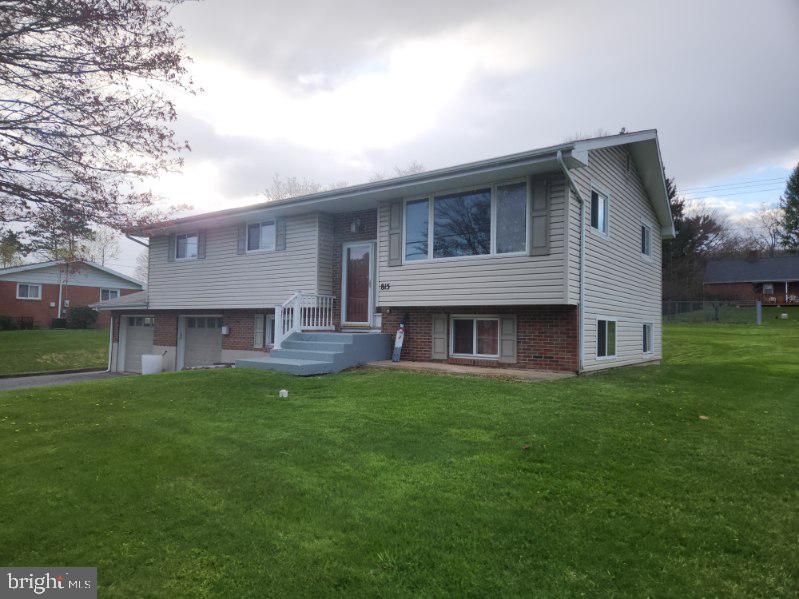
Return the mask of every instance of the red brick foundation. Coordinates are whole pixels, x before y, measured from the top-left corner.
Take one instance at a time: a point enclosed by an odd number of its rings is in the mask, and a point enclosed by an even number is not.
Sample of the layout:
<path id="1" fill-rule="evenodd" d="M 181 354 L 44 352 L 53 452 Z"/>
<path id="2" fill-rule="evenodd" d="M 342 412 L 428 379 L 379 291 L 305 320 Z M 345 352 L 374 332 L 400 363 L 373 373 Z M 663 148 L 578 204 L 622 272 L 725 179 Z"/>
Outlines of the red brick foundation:
<path id="1" fill-rule="evenodd" d="M 428 307 L 386 308 L 382 310 L 382 332 L 394 334 L 402 318 L 407 314 L 406 335 L 401 356 L 403 360 L 416 361 L 432 361 L 432 314 L 513 314 L 517 316 L 517 360 L 515 364 L 501 363 L 495 360 L 448 358 L 447 363 L 494 367 L 529 368 L 576 372 L 578 368 L 578 316 L 576 306 L 525 306 L 471 307 Z"/>
<path id="2" fill-rule="evenodd" d="M 119 339 L 119 324 L 122 317 L 133 315 L 145 315 L 155 318 L 154 345 L 177 347 L 177 341 L 178 319 L 180 315 L 205 314 L 222 314 L 223 325 L 229 327 L 229 335 L 222 335 L 222 349 L 258 351 L 269 351 L 269 348 L 259 349 L 254 348 L 255 314 L 269 314 L 274 312 L 266 309 L 257 311 L 243 310 L 150 311 L 143 310 L 124 312 L 114 312 L 114 325 L 113 338 L 116 343 Z"/>

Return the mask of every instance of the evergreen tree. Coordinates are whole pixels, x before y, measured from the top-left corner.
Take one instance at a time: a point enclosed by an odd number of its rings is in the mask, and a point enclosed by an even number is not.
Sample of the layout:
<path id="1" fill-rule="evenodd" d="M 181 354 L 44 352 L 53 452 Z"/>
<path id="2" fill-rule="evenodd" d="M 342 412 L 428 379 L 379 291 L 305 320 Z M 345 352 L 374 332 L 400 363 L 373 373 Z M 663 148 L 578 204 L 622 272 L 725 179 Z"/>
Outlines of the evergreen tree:
<path id="1" fill-rule="evenodd" d="M 780 200 L 780 206 L 783 212 L 783 229 L 781 241 L 786 250 L 790 253 L 799 253 L 799 164 L 797 164 L 787 182 L 785 191 L 783 196 Z"/>

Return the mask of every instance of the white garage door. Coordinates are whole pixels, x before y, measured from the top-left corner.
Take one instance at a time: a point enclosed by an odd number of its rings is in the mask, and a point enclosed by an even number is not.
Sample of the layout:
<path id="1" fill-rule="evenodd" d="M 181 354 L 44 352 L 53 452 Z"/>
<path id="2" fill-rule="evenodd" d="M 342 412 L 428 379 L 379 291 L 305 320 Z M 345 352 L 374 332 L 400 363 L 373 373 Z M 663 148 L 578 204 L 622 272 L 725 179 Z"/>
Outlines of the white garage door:
<path id="1" fill-rule="evenodd" d="M 186 317 L 186 333 L 184 363 L 185 367 L 208 366 L 221 362 L 221 343 L 222 337 L 221 333 L 222 319 L 218 317 L 209 317 L 199 316 L 197 317 Z"/>
<path id="2" fill-rule="evenodd" d="M 126 316 L 125 349 L 124 370 L 128 372 L 141 372 L 141 358 L 142 354 L 152 353 L 153 345 L 154 318 L 139 316 Z"/>

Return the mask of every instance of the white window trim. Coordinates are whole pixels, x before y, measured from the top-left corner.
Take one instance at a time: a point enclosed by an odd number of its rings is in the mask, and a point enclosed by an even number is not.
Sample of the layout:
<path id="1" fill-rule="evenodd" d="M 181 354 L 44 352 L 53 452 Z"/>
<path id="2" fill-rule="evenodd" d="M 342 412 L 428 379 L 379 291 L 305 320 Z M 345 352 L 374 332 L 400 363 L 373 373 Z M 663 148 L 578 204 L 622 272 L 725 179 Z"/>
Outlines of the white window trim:
<path id="1" fill-rule="evenodd" d="M 200 238 L 199 231 L 195 232 L 192 232 L 175 234 L 174 243 L 174 254 L 176 262 L 193 261 L 199 259 L 199 242 Z M 187 256 L 182 258 L 178 257 L 178 239 L 181 237 L 192 237 L 192 236 L 197 238 L 197 255 L 192 257 Z"/>
<path id="2" fill-rule="evenodd" d="M 100 301 L 109 301 L 107 300 L 103 300 L 102 297 L 104 291 L 107 292 L 116 292 L 117 294 L 116 298 L 108 298 L 109 300 L 112 299 L 118 299 L 121 295 L 121 290 L 118 288 L 101 288 L 100 291 Z"/>
<path id="3" fill-rule="evenodd" d="M 643 322 L 642 325 L 642 337 L 643 335 L 643 328 L 648 326 L 650 331 L 649 336 L 649 349 L 643 350 L 644 355 L 654 354 L 654 323 L 650 322 Z M 618 336 L 618 323 L 617 325 L 617 338 Z"/>
<path id="4" fill-rule="evenodd" d="M 641 227 L 646 227 L 648 230 L 649 244 L 649 254 L 642 252 L 640 246 L 639 248 L 640 254 L 643 259 L 651 261 L 652 260 L 653 238 L 653 232 L 654 228 L 650 222 L 645 220 L 641 220 Z M 640 232 L 639 234 L 639 246 L 641 245 Z"/>
<path id="5" fill-rule="evenodd" d="M 34 283 L 18 282 L 16 289 L 16 299 L 22 300 L 37 301 L 41 301 L 42 297 L 42 286 L 38 283 Z M 30 287 L 38 287 L 38 297 L 32 297 L 28 296 L 24 297 L 20 296 L 20 285 L 28 285 L 28 291 L 30 294 Z"/>
<path id="6" fill-rule="evenodd" d="M 432 194 L 424 194 L 403 198 L 403 214 L 402 265 L 410 265 L 421 263 L 487 259 L 528 255 L 531 242 L 531 187 L 529 178 L 523 177 L 500 181 L 490 184 L 478 185 L 442 190 Z M 434 222 L 435 198 L 452 194 L 465 193 L 476 191 L 484 189 L 490 189 L 490 250 L 488 254 L 434 258 L 433 254 L 434 248 Z M 497 196 L 497 188 L 503 186 L 525 182 L 526 187 L 525 220 L 525 248 L 521 251 L 501 253 L 496 253 Z M 415 202 L 421 200 L 428 200 L 428 217 L 427 258 L 417 260 L 406 260 L 407 228 L 406 224 L 407 204 Z"/>
<path id="7" fill-rule="evenodd" d="M 618 358 L 619 328 L 619 324 L 618 317 L 616 317 L 597 315 L 595 321 L 595 341 L 594 346 L 595 356 L 597 361 L 603 361 L 614 360 Z M 615 353 L 611 355 L 600 356 L 598 350 L 598 337 L 599 321 L 615 322 Z M 606 343 L 607 341 L 607 331 L 606 333 Z"/>
<path id="8" fill-rule="evenodd" d="M 276 252 L 277 238 L 277 227 L 276 220 L 272 219 L 272 220 L 267 219 L 262 221 L 252 221 L 246 223 L 246 228 L 245 251 L 247 254 L 268 253 Z M 255 225 L 263 226 L 265 224 L 271 224 L 274 228 L 274 236 L 273 247 L 270 249 L 264 249 L 260 248 L 252 250 L 249 249 L 250 226 Z M 260 227 L 259 229 L 259 246 L 260 244 Z"/>
<path id="9" fill-rule="evenodd" d="M 763 283 L 762 291 L 763 295 L 775 295 L 775 288 L 774 283 Z M 769 292 L 768 293 L 765 289 L 766 284 L 771 286 L 771 291 Z"/>
<path id="10" fill-rule="evenodd" d="M 604 239 L 608 239 L 610 236 L 610 215 L 611 195 L 608 189 L 598 183 L 592 182 L 590 186 L 591 193 L 596 192 L 600 195 L 606 198 L 605 206 L 604 210 L 605 214 L 605 231 L 596 228 L 591 224 L 592 220 L 591 199 L 589 194 L 589 210 L 588 219 L 589 231 L 595 235 L 597 235 Z"/>
<path id="11" fill-rule="evenodd" d="M 500 316 L 492 314 L 459 314 L 449 316 L 449 357 L 459 358 L 489 360 L 499 360 L 499 353 L 492 355 L 486 354 L 463 354 L 454 352 L 454 326 L 453 324 L 455 320 L 472 320 L 476 322 L 473 325 L 473 347 L 476 352 L 477 346 L 477 331 L 476 320 L 489 320 L 497 322 L 497 348 L 499 352 L 500 342 Z"/>

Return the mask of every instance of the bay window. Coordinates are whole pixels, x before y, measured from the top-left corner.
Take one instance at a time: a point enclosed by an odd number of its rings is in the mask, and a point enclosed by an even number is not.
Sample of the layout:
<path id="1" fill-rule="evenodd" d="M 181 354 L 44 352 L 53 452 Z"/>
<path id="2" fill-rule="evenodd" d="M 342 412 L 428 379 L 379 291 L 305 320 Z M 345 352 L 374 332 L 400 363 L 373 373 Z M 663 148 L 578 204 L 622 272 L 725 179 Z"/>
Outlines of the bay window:
<path id="1" fill-rule="evenodd" d="M 499 319 L 495 317 L 474 317 L 458 316 L 451 319 L 450 355 L 457 357 L 468 357 L 497 358 L 499 351 Z"/>

